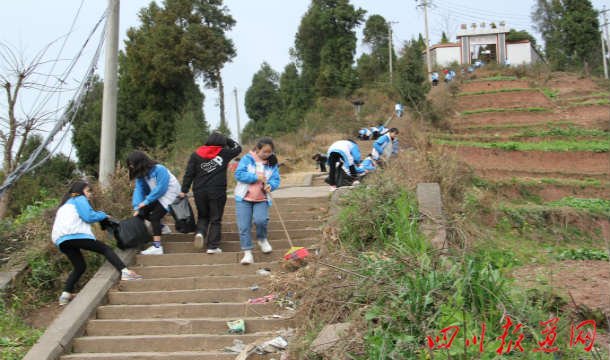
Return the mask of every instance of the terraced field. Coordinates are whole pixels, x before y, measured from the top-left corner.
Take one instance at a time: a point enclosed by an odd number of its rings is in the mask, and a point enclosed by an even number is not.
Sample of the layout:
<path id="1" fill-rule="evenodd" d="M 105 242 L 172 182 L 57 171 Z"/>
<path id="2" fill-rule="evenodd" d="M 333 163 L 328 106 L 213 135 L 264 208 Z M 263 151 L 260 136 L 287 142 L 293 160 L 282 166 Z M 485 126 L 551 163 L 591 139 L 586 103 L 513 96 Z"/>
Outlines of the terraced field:
<path id="1" fill-rule="evenodd" d="M 610 198 L 610 132 L 610 106 L 608 89 L 603 89 L 590 79 L 580 79 L 574 75 L 557 74 L 542 87 L 534 87 L 534 81 L 507 77 L 478 79 L 461 84 L 456 108 L 459 113 L 451 119 L 451 131 L 434 134 L 434 142 L 444 147 L 474 169 L 475 173 L 486 180 L 496 182 L 509 181 L 535 184 L 543 200 L 550 201 L 566 196 L 573 196 Z M 573 181 L 590 181 L 586 186 Z"/>

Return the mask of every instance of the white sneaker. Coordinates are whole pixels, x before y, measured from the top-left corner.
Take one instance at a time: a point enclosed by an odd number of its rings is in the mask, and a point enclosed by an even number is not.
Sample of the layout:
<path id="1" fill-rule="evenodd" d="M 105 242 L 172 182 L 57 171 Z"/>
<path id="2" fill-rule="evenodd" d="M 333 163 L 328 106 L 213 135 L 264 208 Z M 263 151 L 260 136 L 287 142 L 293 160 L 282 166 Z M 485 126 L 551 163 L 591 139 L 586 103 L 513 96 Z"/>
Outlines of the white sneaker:
<path id="1" fill-rule="evenodd" d="M 209 254 L 218 254 L 222 253 L 222 249 L 218 248 L 214 248 L 216 249 L 207 249 L 206 253 Z"/>
<path id="2" fill-rule="evenodd" d="M 122 270 L 121 273 L 121 280 L 124 281 L 139 280 L 143 279 L 143 277 L 132 270 Z"/>
<path id="3" fill-rule="evenodd" d="M 164 235 L 171 234 L 172 232 L 171 228 L 167 225 L 163 224 L 161 228 L 161 233 Z"/>
<path id="4" fill-rule="evenodd" d="M 270 253 L 272 252 L 272 248 L 267 239 L 261 239 L 263 240 L 258 240 L 258 244 L 261 249 L 262 252 L 266 254 Z"/>
<path id="5" fill-rule="evenodd" d="M 244 252 L 244 256 L 240 262 L 244 265 L 248 265 L 254 263 L 253 255 L 251 250 L 245 250 Z"/>
<path id="6" fill-rule="evenodd" d="M 193 241 L 194 248 L 199 250 L 203 249 L 204 245 L 204 238 L 202 234 L 201 233 L 197 233 L 194 238 L 194 243 Z"/>
<path id="7" fill-rule="evenodd" d="M 64 291 L 60 296 L 59 299 L 59 305 L 62 306 L 66 305 L 73 299 L 75 295 L 72 294 Z"/>
<path id="8" fill-rule="evenodd" d="M 145 250 L 141 251 L 141 253 L 139 254 L 146 255 L 163 255 L 163 248 L 162 246 L 156 247 L 153 245 L 151 246 Z"/>

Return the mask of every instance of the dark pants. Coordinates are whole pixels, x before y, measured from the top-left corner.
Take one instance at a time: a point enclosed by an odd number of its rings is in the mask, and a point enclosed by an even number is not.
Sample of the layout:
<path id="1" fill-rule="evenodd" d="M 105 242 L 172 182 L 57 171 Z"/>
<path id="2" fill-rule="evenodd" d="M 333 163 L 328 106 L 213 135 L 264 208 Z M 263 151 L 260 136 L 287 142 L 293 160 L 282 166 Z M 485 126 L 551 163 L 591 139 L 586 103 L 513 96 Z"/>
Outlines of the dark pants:
<path id="1" fill-rule="evenodd" d="M 208 193 L 195 193 L 194 196 L 198 214 L 197 228 L 197 232 L 203 235 L 207 242 L 207 249 L 215 249 L 219 247 L 221 239 L 221 227 L 222 219 L 227 198 L 225 193 L 214 194 Z"/>
<path id="2" fill-rule="evenodd" d="M 324 172 L 328 171 L 326 169 L 326 158 L 323 160 L 318 161 L 318 163 L 320 168 L 320 172 Z"/>
<path id="3" fill-rule="evenodd" d="M 340 154 L 333 151 L 329 156 L 329 174 L 326 180 L 325 180 L 329 185 L 338 187 L 351 185 L 356 178 L 356 174 L 355 165 L 349 166 L 350 174 L 346 174 L 342 168 L 343 162 L 342 158 Z"/>
<path id="4" fill-rule="evenodd" d="M 80 250 L 89 250 L 101 254 L 119 271 L 127 266 L 125 265 L 112 249 L 108 246 L 100 241 L 89 239 L 73 239 L 62 242 L 59 247 L 60 251 L 66 255 L 73 266 L 73 269 L 68 278 L 64 287 L 64 291 L 72 293 L 75 285 L 87 268 L 83 256 Z"/>
<path id="5" fill-rule="evenodd" d="M 149 221 L 152 226 L 153 236 L 161 236 L 161 219 L 167 214 L 167 210 L 158 202 L 160 201 L 155 201 L 138 210 L 138 216 Z"/>

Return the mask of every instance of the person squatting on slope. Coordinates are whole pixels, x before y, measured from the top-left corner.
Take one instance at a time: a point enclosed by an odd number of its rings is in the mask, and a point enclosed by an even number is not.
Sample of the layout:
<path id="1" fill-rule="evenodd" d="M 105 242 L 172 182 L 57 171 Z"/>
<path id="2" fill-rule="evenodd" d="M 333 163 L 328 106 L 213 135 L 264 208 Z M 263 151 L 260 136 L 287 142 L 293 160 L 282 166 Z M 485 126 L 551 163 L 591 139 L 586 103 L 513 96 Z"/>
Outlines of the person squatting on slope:
<path id="1" fill-rule="evenodd" d="M 67 279 L 62 293 L 59 298 L 59 305 L 66 305 L 75 296 L 73 293 L 75 285 L 86 270 L 86 264 L 81 250 L 92 251 L 103 255 L 121 274 L 121 280 L 137 280 L 143 278 L 133 271 L 128 269 L 112 249 L 104 243 L 96 240 L 91 228 L 91 223 L 106 221 L 109 216 L 101 211 L 95 211 L 90 204 L 92 193 L 90 185 L 84 181 L 76 181 L 71 186 L 68 191 L 63 197 L 57 210 L 53 224 L 51 237 L 53 242 L 63 254 L 67 256 L 73 267 L 72 271 Z"/>
<path id="2" fill-rule="evenodd" d="M 194 247 L 199 250 L 203 249 L 205 241 L 207 243 L 207 254 L 221 253 L 220 245 L 221 239 L 222 219 L 227 198 L 227 169 L 230 161 L 241 153 L 242 149 L 238 143 L 218 132 L 214 132 L 207 138 L 206 143 L 191 154 L 183 177 L 180 197 L 185 198 L 192 184 L 193 193 L 198 216 L 196 234 L 194 240 Z"/>
<path id="3" fill-rule="evenodd" d="M 352 185 L 357 179 L 356 165 L 360 164 L 361 160 L 361 154 L 358 146 L 353 140 L 340 140 L 333 143 L 329 148 L 327 153 L 329 168 L 329 175 L 325 180 L 331 187 L 331 191 L 339 187 Z"/>
<path id="4" fill-rule="evenodd" d="M 180 192 L 180 185 L 174 175 L 164 166 L 151 159 L 144 153 L 140 151 L 132 151 L 128 156 L 126 161 L 129 172 L 129 176 L 131 180 L 135 179 L 135 187 L 132 199 L 132 203 L 134 211 L 134 216 L 138 216 L 151 222 L 153 235 L 153 245 L 140 253 L 144 255 L 159 255 L 163 254 L 163 248 L 161 244 L 161 237 L 162 229 L 161 220 L 168 212 L 169 206 L 178 196 Z"/>
<path id="5" fill-rule="evenodd" d="M 361 140 L 367 141 L 368 140 L 372 138 L 373 134 L 373 133 L 370 128 L 364 127 L 366 128 L 362 128 L 358 131 L 358 135 L 357 137 Z"/>
<path id="6" fill-rule="evenodd" d="M 325 155 L 318 153 L 312 157 L 312 160 L 316 161 L 317 165 L 320 169 L 320 172 L 326 172 L 326 164 L 328 159 L 327 158 Z"/>
<path id="7" fill-rule="evenodd" d="M 235 189 L 236 216 L 239 230 L 240 245 L 244 255 L 240 262 L 245 265 L 252 264 L 254 260 L 252 252 L 253 246 L 251 237 L 252 221 L 255 225 L 257 242 L 263 253 L 272 253 L 272 248 L 267 239 L 267 228 L 269 217 L 269 208 L 272 204 L 270 193 L 280 187 L 280 178 L 277 158 L 274 153 L 275 147 L 271 138 L 266 137 L 258 140 L 254 148 L 241 159 L 234 176 L 237 182 Z"/>
<path id="8" fill-rule="evenodd" d="M 388 159 L 392 153 L 392 149 L 393 143 L 397 138 L 399 131 L 397 128 L 391 128 L 388 132 L 378 138 L 373 145 L 372 153 L 372 158 L 377 161 L 383 158 Z"/>

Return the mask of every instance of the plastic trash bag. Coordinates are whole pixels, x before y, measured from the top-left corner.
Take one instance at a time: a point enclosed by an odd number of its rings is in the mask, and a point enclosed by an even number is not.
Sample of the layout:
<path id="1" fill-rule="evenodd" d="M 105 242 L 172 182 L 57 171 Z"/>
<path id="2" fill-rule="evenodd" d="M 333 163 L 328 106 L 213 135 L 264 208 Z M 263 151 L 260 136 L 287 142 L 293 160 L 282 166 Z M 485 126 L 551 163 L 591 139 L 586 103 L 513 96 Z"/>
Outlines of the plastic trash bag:
<path id="1" fill-rule="evenodd" d="M 169 205 L 169 210 L 171 214 L 175 221 L 175 227 L 176 231 L 183 233 L 188 233 L 196 231 L 196 223 L 193 212 L 187 197 L 182 198 L 178 197 L 173 203 Z"/>

